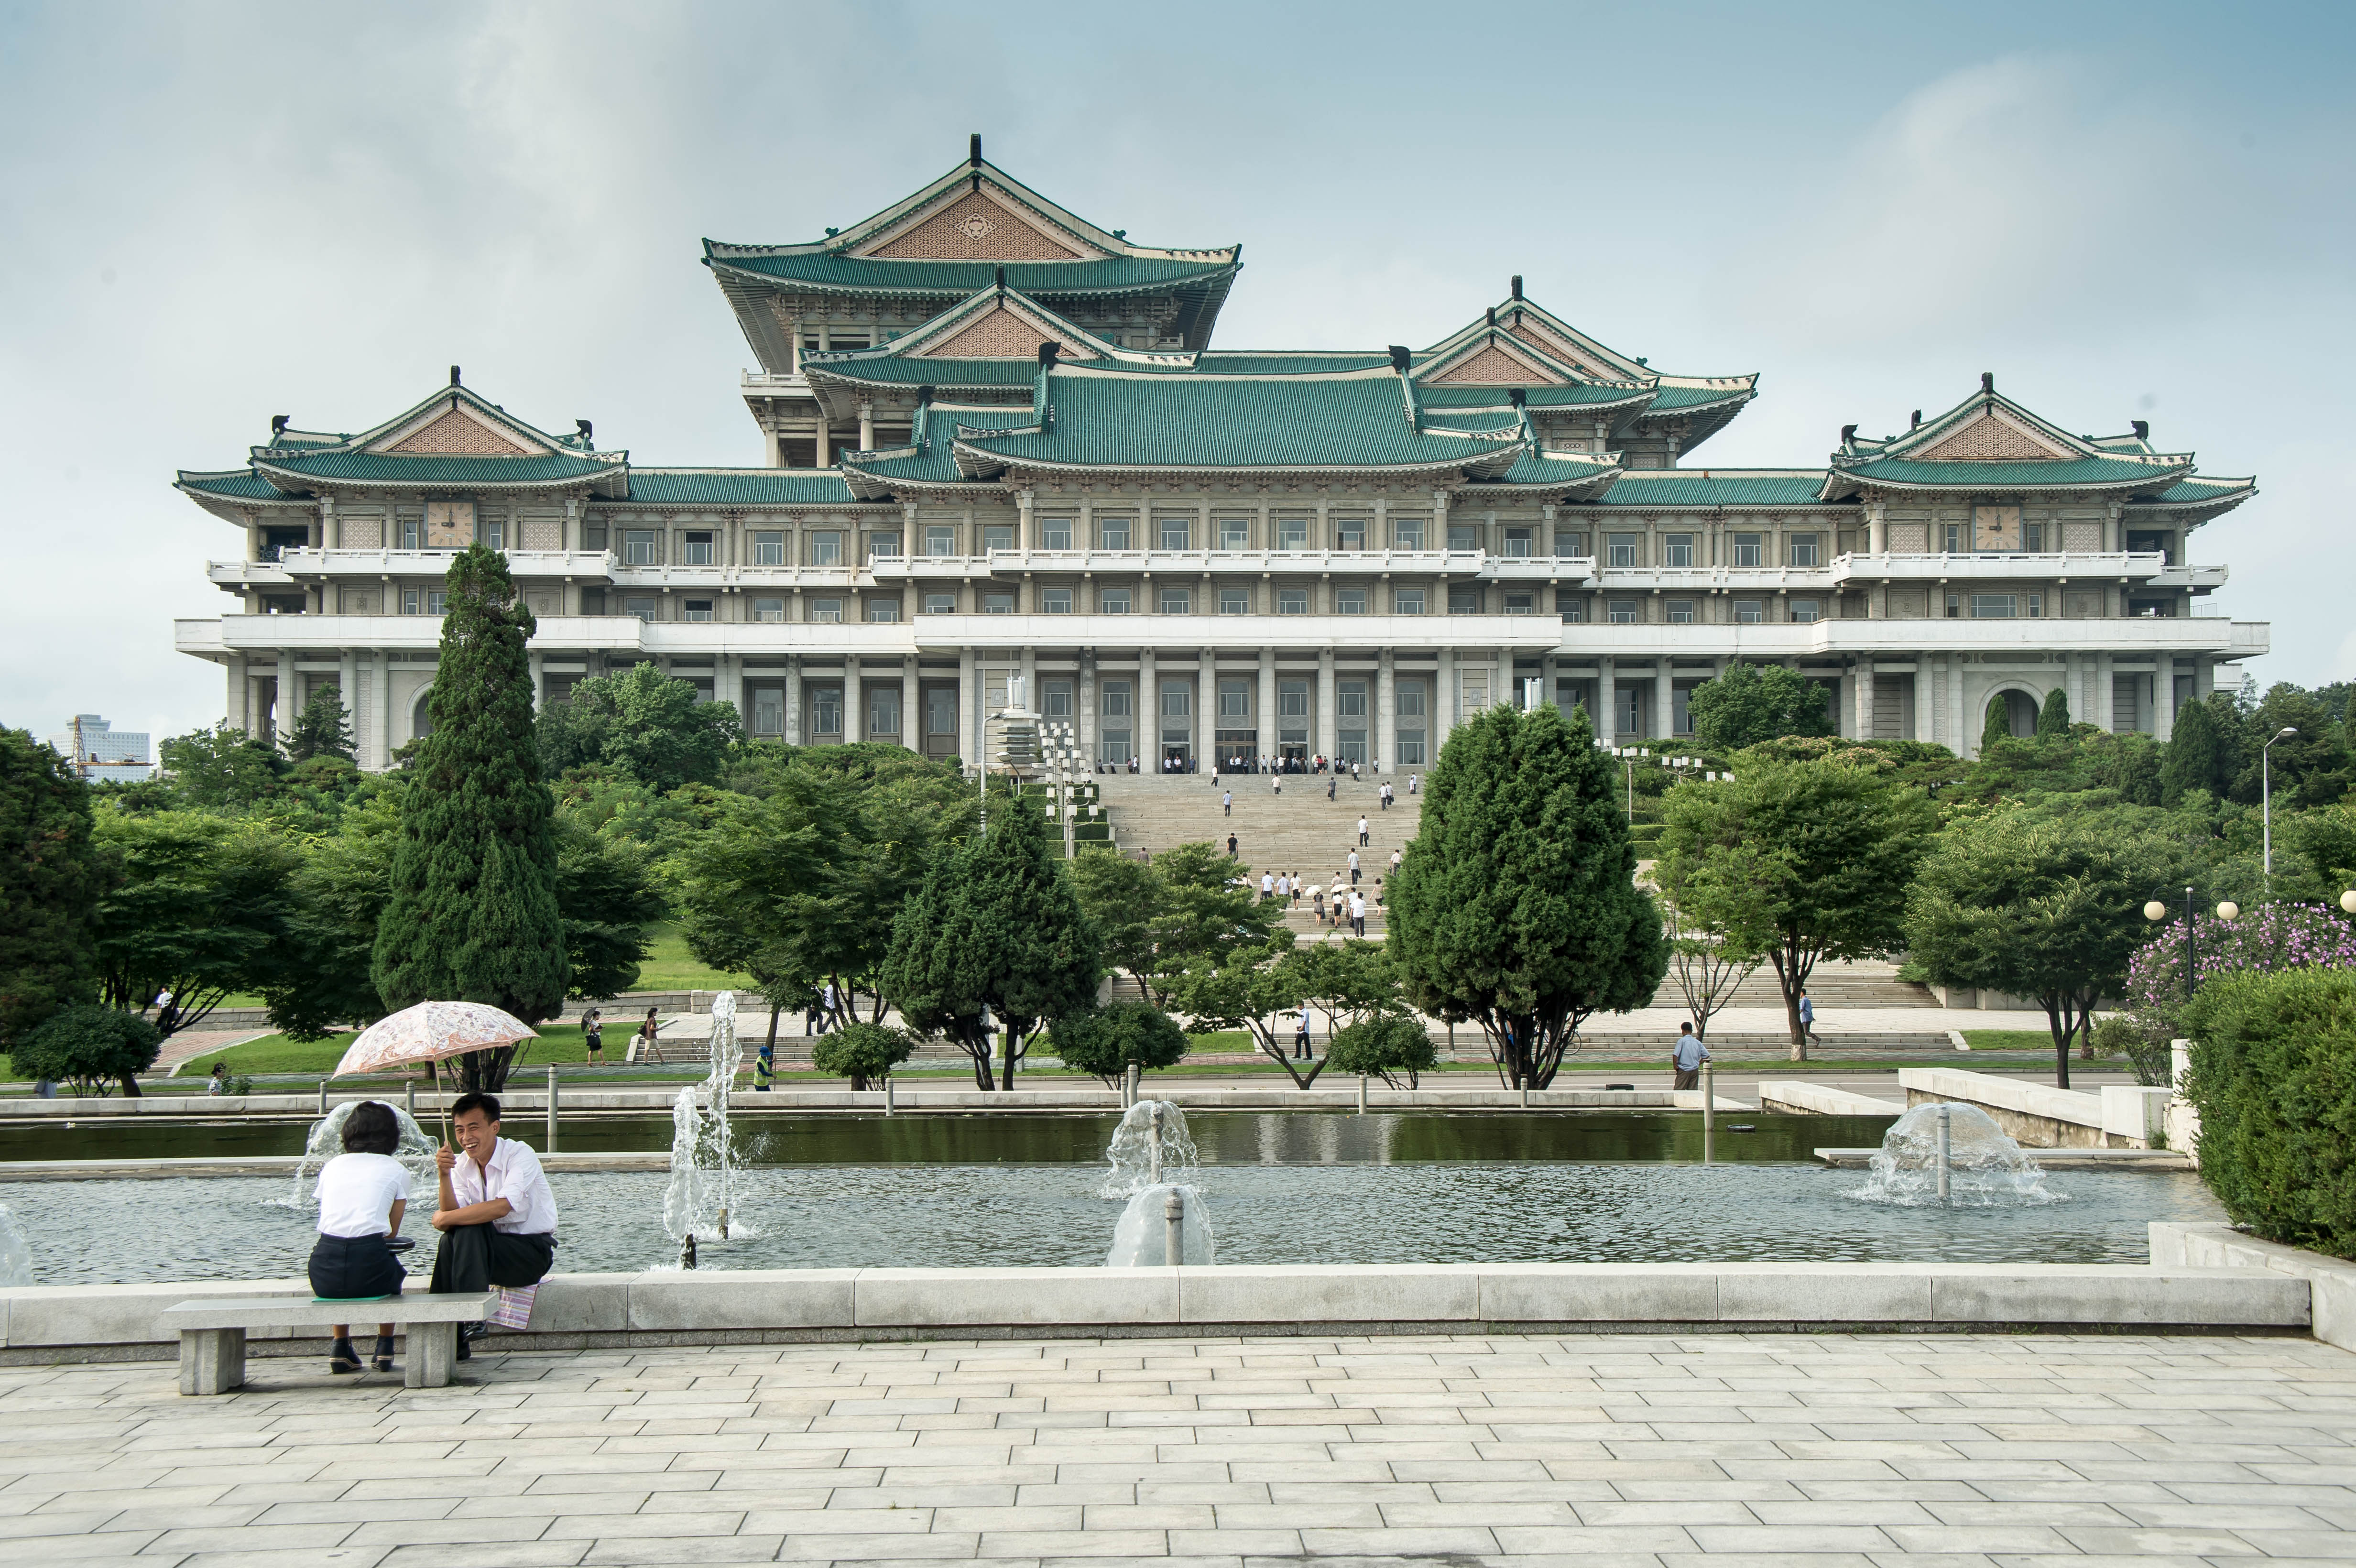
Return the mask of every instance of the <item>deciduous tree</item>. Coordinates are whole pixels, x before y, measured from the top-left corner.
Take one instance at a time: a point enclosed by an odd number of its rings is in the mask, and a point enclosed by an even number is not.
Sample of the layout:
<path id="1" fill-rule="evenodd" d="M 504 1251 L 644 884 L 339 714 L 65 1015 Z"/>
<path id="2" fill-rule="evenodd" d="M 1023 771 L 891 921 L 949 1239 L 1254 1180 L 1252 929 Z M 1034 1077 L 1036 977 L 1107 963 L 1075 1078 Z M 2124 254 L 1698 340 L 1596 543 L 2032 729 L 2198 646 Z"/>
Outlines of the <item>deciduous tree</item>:
<path id="1" fill-rule="evenodd" d="M 70 1083 L 78 1095 L 104 1094 L 109 1080 L 119 1083 L 127 1096 L 138 1096 L 137 1074 L 154 1065 L 162 1039 L 154 1024 L 134 1013 L 99 1005 L 82 1004 L 56 1012 L 15 1044 L 10 1053 L 12 1068 L 22 1076 Z"/>
<path id="2" fill-rule="evenodd" d="M 563 701 L 544 704 L 537 725 L 544 764 L 551 777 L 580 766 L 606 765 L 659 791 L 689 783 L 718 783 L 731 745 L 741 739 L 741 718 L 733 704 L 701 699 L 691 683 L 665 676 L 650 663 L 641 663 L 624 673 L 585 678 L 575 685 Z"/>
<path id="3" fill-rule="evenodd" d="M 1186 1054 L 1190 1044 L 1184 1031 L 1169 1015 L 1146 1003 L 1123 1001 L 1055 1020 L 1048 1034 L 1053 1053 L 1069 1069 L 1095 1075 L 1110 1086 L 1117 1085 L 1133 1064 L 1144 1072 L 1176 1065 Z"/>
<path id="4" fill-rule="evenodd" d="M 0 1052 L 54 1013 L 93 997 L 98 987 L 91 919 L 102 883 L 88 789 L 64 757 L 24 731 L 0 728 Z"/>
<path id="5" fill-rule="evenodd" d="M 1689 711 L 1697 746 L 1712 752 L 1729 752 L 1786 736 L 1830 735 L 1835 731 L 1823 687 L 1783 665 L 1756 666 L 1737 661 L 1718 677 L 1696 687 L 1689 697 Z"/>

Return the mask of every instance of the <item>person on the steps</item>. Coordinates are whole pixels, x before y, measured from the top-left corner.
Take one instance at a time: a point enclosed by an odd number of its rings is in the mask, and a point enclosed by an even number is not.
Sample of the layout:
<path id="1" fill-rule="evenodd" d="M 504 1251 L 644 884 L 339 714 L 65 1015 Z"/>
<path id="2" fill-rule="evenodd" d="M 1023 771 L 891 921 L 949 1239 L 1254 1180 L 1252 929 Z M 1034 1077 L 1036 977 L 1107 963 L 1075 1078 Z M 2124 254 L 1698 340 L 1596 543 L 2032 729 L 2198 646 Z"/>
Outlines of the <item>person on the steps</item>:
<path id="1" fill-rule="evenodd" d="M 1798 1016 L 1804 1040 L 1820 1045 L 1821 1041 L 1815 1029 L 1815 1008 L 1809 993 L 1804 989 L 1800 993 L 1798 1004 Z"/>
<path id="2" fill-rule="evenodd" d="M 406 1273 L 388 1243 L 400 1232 L 411 1184 L 409 1171 L 391 1157 L 399 1146 L 400 1127 L 391 1105 L 365 1101 L 353 1107 L 340 1129 L 344 1152 L 323 1166 L 314 1191 L 319 1206 L 318 1237 L 309 1259 L 307 1274 L 316 1296 L 322 1301 L 369 1300 L 400 1296 Z M 334 1324 L 329 1369 L 333 1374 L 359 1373 L 363 1364 L 350 1340 L 348 1324 Z M 393 1371 L 392 1323 L 380 1322 L 373 1354 L 375 1371 Z"/>
<path id="3" fill-rule="evenodd" d="M 1224 790 L 1222 795 L 1223 807 L 1223 816 L 1231 816 L 1234 797 L 1232 789 Z"/>
<path id="4" fill-rule="evenodd" d="M 435 1153 L 440 1179 L 437 1210 L 431 1221 L 442 1233 L 430 1288 L 435 1294 L 477 1292 L 494 1285 L 516 1290 L 537 1284 L 550 1272 L 556 1245 L 557 1209 L 536 1153 L 526 1145 L 499 1136 L 501 1106 L 493 1095 L 467 1093 L 454 1102 L 450 1116 L 461 1150 L 444 1146 Z M 469 1339 L 481 1332 L 479 1325 L 462 1327 L 457 1353 L 461 1360 L 470 1357 Z"/>
<path id="5" fill-rule="evenodd" d="M 1363 813 L 1357 820 L 1358 843 L 1360 847 L 1368 847 L 1370 843 L 1368 819 Z"/>

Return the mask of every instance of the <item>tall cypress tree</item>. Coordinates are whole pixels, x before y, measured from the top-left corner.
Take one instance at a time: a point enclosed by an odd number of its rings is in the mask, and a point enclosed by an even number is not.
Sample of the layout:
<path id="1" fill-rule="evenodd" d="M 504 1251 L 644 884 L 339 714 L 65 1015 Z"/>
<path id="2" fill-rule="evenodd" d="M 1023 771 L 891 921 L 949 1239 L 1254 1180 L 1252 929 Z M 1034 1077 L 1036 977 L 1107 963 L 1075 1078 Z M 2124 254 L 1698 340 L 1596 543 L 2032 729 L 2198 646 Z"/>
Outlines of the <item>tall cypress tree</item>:
<path id="1" fill-rule="evenodd" d="M 433 727 L 415 756 L 371 967 L 378 992 L 391 1011 L 430 999 L 486 1001 L 534 1023 L 559 1012 L 570 973 L 559 907 L 552 795 L 541 779 L 526 645 L 535 627 L 500 554 L 479 545 L 457 554 L 447 571 L 447 603 L 429 711 Z M 503 1085 L 515 1047 L 464 1058 L 462 1075 L 468 1087 L 493 1090 Z"/>
<path id="2" fill-rule="evenodd" d="M 88 789 L 67 760 L 24 731 L 0 728 L 0 1053 L 63 1008 L 94 999 L 98 986 L 91 916 L 103 881 L 92 841 L 92 816 Z"/>
<path id="3" fill-rule="evenodd" d="M 1615 793 L 1614 765 L 1597 751 L 1583 709 L 1568 722 L 1548 704 L 1527 715 L 1505 707 L 1491 708 L 1452 732 L 1427 780 L 1420 827 L 1390 885 L 1388 946 L 1411 1003 L 1445 1019 L 1480 1024 L 1508 1088 L 1548 1086 L 1579 1023 L 1595 1010 L 1624 1011 L 1649 1004 L 1667 968 L 1667 949 L 1657 906 L 1634 882 L 1636 859 Z"/>
<path id="4" fill-rule="evenodd" d="M 1983 731 L 1980 740 L 1980 752 L 1984 756 L 1999 742 L 2012 740 L 2008 699 L 2006 693 L 1998 692 L 1990 698 L 1985 711 Z"/>
<path id="5" fill-rule="evenodd" d="M 2072 720 L 2066 694 L 2062 688 L 2051 688 L 2040 709 L 2036 730 L 2039 738 L 2067 738 L 2071 731 Z"/>

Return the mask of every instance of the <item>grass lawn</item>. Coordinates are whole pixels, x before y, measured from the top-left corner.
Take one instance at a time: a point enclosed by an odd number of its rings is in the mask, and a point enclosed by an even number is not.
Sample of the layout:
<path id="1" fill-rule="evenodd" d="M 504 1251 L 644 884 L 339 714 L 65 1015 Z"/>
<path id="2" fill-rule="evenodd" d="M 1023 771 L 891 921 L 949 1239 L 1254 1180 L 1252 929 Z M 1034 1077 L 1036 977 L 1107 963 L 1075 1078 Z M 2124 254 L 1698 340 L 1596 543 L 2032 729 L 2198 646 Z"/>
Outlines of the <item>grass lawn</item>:
<path id="1" fill-rule="evenodd" d="M 649 954 L 632 989 L 637 991 L 754 989 L 755 982 L 748 976 L 726 975 L 704 965 L 691 955 L 677 925 L 667 923 L 648 928 Z"/>
<path id="2" fill-rule="evenodd" d="M 1975 1052 L 1986 1051 L 2041 1051 L 2050 1055 L 2053 1049 L 2051 1032 L 2042 1029 L 2023 1030 L 2008 1029 L 1965 1029 L 1961 1032 Z M 2073 1056 L 2077 1048 L 2073 1040 L 2072 1047 Z"/>

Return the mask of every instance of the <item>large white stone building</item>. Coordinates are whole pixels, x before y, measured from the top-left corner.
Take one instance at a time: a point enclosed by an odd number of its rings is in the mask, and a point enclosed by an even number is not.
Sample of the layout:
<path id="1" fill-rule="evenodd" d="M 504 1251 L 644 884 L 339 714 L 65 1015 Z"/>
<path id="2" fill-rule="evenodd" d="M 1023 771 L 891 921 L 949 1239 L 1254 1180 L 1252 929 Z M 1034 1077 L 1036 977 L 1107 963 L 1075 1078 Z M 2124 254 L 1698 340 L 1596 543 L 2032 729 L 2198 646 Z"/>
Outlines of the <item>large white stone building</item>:
<path id="1" fill-rule="evenodd" d="M 2178 706 L 2211 688 L 2218 666 L 2266 651 L 2267 626 L 2197 613 L 2226 569 L 2190 561 L 2193 530 L 2254 495 L 2253 480 L 2207 477 L 2147 432 L 2081 436 L 2010 400 L 1991 379 L 1893 437 L 1844 432 L 1827 461 L 1796 469 L 1714 469 L 1698 449 L 1755 395 L 1755 376 L 1672 376 L 1598 343 L 1514 287 L 1456 332 L 1423 350 L 1226 352 L 1210 345 L 1240 251 L 1145 248 L 1069 213 L 982 160 L 978 137 L 969 162 L 872 218 L 803 245 L 705 244 L 705 260 L 761 365 L 741 381 L 767 464 L 738 470 L 657 467 L 511 415 L 459 380 L 358 433 L 304 431 L 282 415 L 239 467 L 179 475 L 177 487 L 238 533 L 209 571 L 235 610 L 176 628 L 180 649 L 222 667 L 230 718 L 264 735 L 325 682 L 345 692 L 366 765 L 380 766 L 424 725 L 447 552 L 477 540 L 505 550 L 539 623 L 531 660 L 547 700 L 584 676 L 648 660 L 741 709 L 747 732 L 804 743 L 873 738 L 969 758 L 1017 673 L 1049 716 L 1072 720 L 1099 761 L 1329 755 L 1386 768 L 1427 765 L 1451 723 L 1537 681 L 1561 704 L 1586 704 L 1606 741 L 1683 733 L 1689 689 L 1735 659 L 1785 662 L 1828 686 L 1844 734 L 1930 739 L 1970 753 L 1997 697 L 2024 733 L 2046 691 L 2062 687 L 2076 718 L 2166 738 Z"/>

